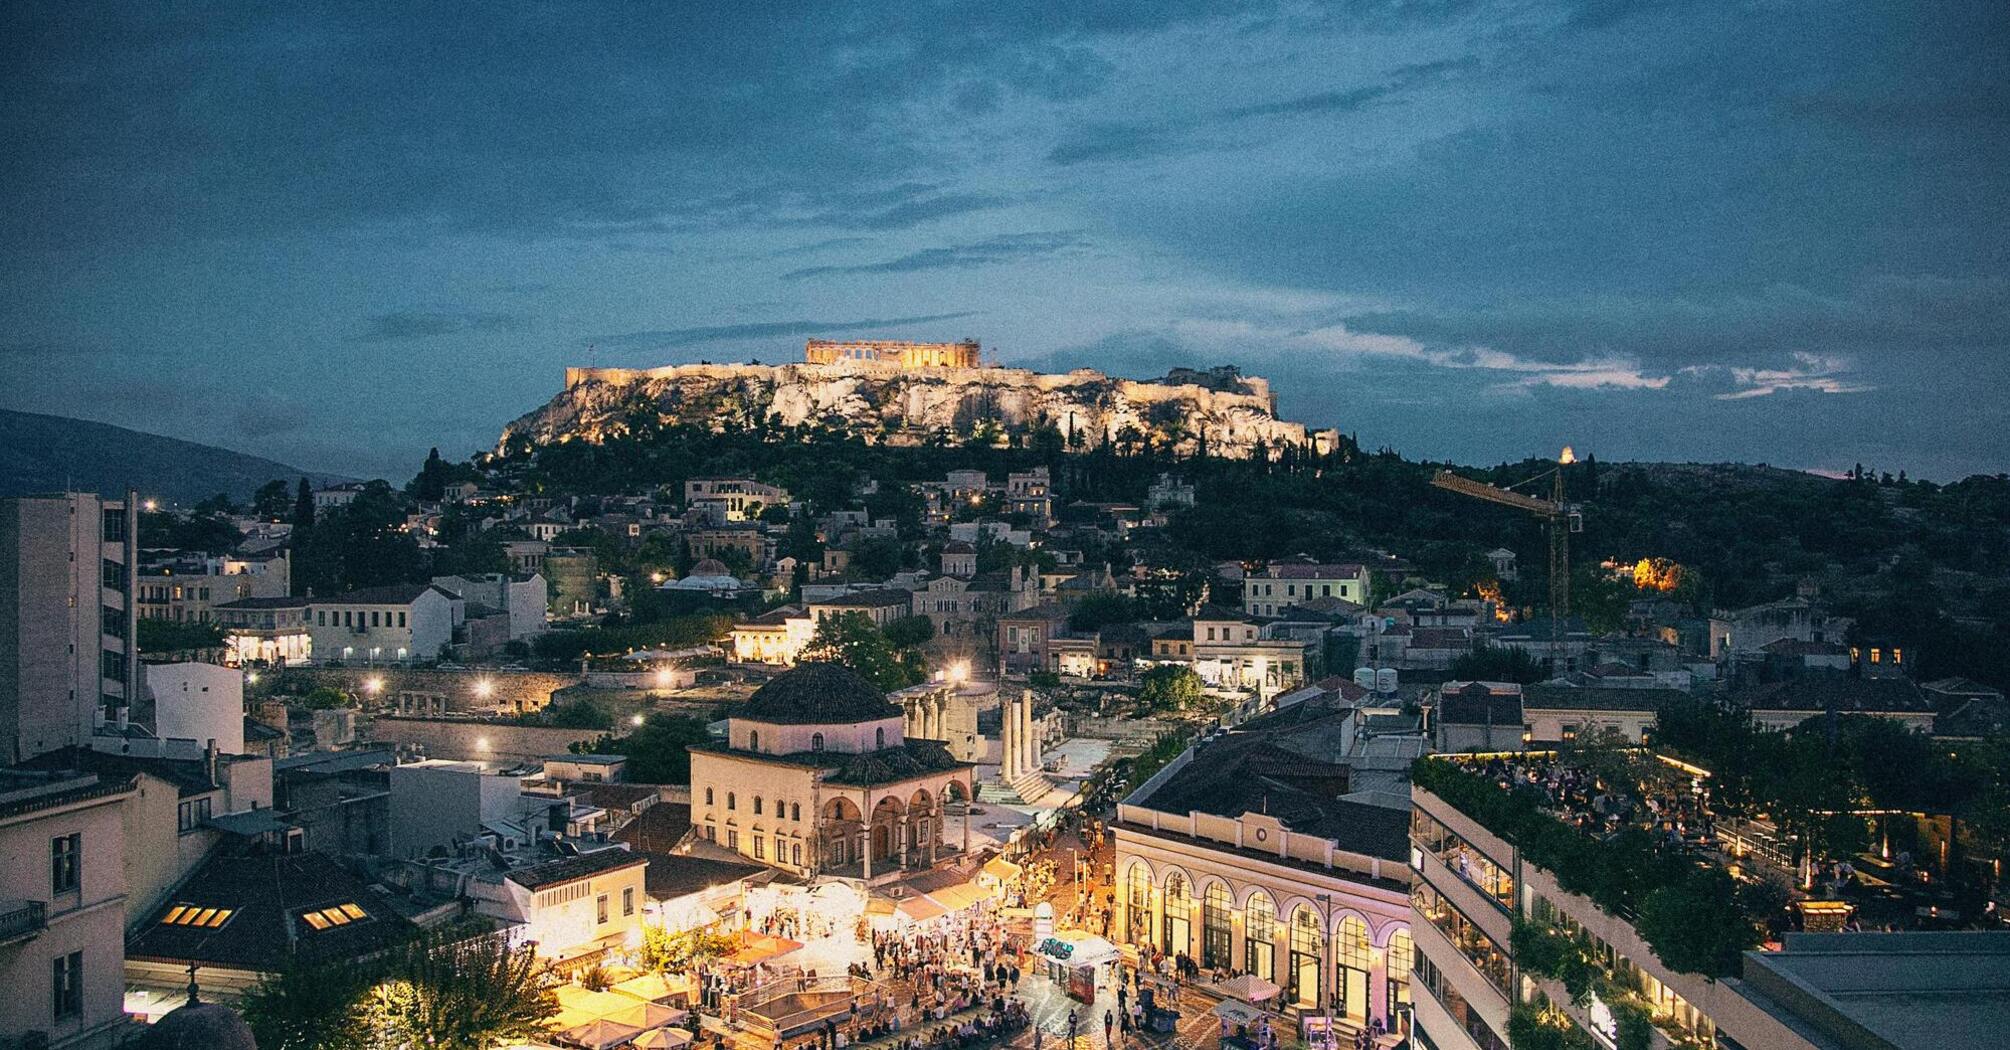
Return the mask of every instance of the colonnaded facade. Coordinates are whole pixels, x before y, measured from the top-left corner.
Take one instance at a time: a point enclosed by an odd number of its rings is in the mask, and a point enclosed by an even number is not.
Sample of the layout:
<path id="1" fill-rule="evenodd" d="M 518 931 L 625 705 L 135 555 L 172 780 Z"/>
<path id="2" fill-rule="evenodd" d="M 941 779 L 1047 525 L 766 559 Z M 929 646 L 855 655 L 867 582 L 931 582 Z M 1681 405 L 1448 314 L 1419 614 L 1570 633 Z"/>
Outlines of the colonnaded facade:
<path id="1" fill-rule="evenodd" d="M 976 368 L 981 366 L 980 344 L 975 340 L 938 343 L 879 340 L 849 341 L 811 339 L 806 342 L 805 362 L 809 364 L 854 364 L 906 368 Z"/>
<path id="2" fill-rule="evenodd" d="M 957 760 L 940 741 L 905 738 L 902 708 L 852 671 L 832 664 L 804 663 L 773 678 L 730 715 L 726 743 L 691 747 L 692 817 L 697 833 L 752 860 L 805 875 L 820 874 L 873 880 L 936 864 L 945 854 L 968 847 L 967 803 L 975 797 L 974 765 Z M 944 839 L 949 816 L 964 813 L 956 842 Z"/>
<path id="3" fill-rule="evenodd" d="M 1263 721 L 1180 758 L 1121 803 L 1114 828 L 1116 889 L 1111 938 L 1142 949 L 1187 955 L 1205 969 L 1252 974 L 1280 986 L 1283 1003 L 1315 1016 L 1330 1008 L 1335 1021 L 1361 1027 L 1379 1018 L 1391 1031 L 1408 1031 L 1413 947 L 1410 925 L 1407 811 L 1345 797 L 1346 769 L 1291 747 L 1308 719 L 1288 727 L 1263 726 Z"/>

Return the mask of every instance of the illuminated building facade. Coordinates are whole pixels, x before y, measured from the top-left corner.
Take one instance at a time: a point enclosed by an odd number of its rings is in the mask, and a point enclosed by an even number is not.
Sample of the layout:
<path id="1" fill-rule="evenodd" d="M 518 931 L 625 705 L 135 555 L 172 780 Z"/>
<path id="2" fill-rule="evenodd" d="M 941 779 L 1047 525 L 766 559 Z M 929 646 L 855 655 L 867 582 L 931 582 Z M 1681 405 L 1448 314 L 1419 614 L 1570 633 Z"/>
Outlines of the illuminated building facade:
<path id="1" fill-rule="evenodd" d="M 808 364 L 852 364 L 904 368 L 980 368 L 980 344 L 974 340 L 945 343 L 931 343 L 877 340 L 865 341 L 838 341 L 813 339 L 806 342 L 805 359 Z"/>

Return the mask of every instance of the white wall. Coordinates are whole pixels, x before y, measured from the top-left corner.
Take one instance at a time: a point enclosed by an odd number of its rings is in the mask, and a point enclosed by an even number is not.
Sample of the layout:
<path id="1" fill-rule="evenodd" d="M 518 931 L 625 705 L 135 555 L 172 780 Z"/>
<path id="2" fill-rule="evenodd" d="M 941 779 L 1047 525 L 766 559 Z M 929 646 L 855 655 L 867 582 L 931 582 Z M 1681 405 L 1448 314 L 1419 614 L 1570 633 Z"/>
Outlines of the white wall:
<path id="1" fill-rule="evenodd" d="M 164 738 L 189 738 L 201 744 L 214 739 L 220 752 L 240 755 L 244 750 L 243 674 L 240 670 L 204 663 L 145 664 L 143 670 L 155 704 L 155 733 Z"/>

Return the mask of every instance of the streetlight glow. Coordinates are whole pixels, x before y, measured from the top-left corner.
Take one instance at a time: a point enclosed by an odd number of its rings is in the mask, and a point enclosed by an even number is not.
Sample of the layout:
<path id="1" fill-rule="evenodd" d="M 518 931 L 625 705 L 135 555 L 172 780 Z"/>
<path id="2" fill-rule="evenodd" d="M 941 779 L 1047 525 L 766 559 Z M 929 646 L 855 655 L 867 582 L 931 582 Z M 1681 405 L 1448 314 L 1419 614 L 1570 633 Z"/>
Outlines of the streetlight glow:
<path id="1" fill-rule="evenodd" d="M 384 680 L 379 676 L 372 676 L 365 681 L 365 687 L 368 692 L 375 694 L 381 691 L 384 685 Z"/>

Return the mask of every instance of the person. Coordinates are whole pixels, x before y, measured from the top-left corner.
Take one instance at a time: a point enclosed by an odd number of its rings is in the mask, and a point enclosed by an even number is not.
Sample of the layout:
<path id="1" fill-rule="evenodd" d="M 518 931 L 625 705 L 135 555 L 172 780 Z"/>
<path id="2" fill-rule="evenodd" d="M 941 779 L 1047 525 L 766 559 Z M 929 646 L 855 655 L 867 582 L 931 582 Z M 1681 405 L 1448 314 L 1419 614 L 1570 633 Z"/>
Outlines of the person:
<path id="1" fill-rule="evenodd" d="M 1076 1010 L 1071 1008 L 1067 1017 L 1068 1035 L 1068 1050 L 1074 1050 L 1078 1027 L 1078 1014 Z"/>
<path id="2" fill-rule="evenodd" d="M 1112 1011 L 1106 1010 L 1104 1019 L 1105 1037 L 1105 1043 L 1106 1047 L 1114 1047 L 1113 1030 L 1115 1026 L 1115 1019 Z"/>

